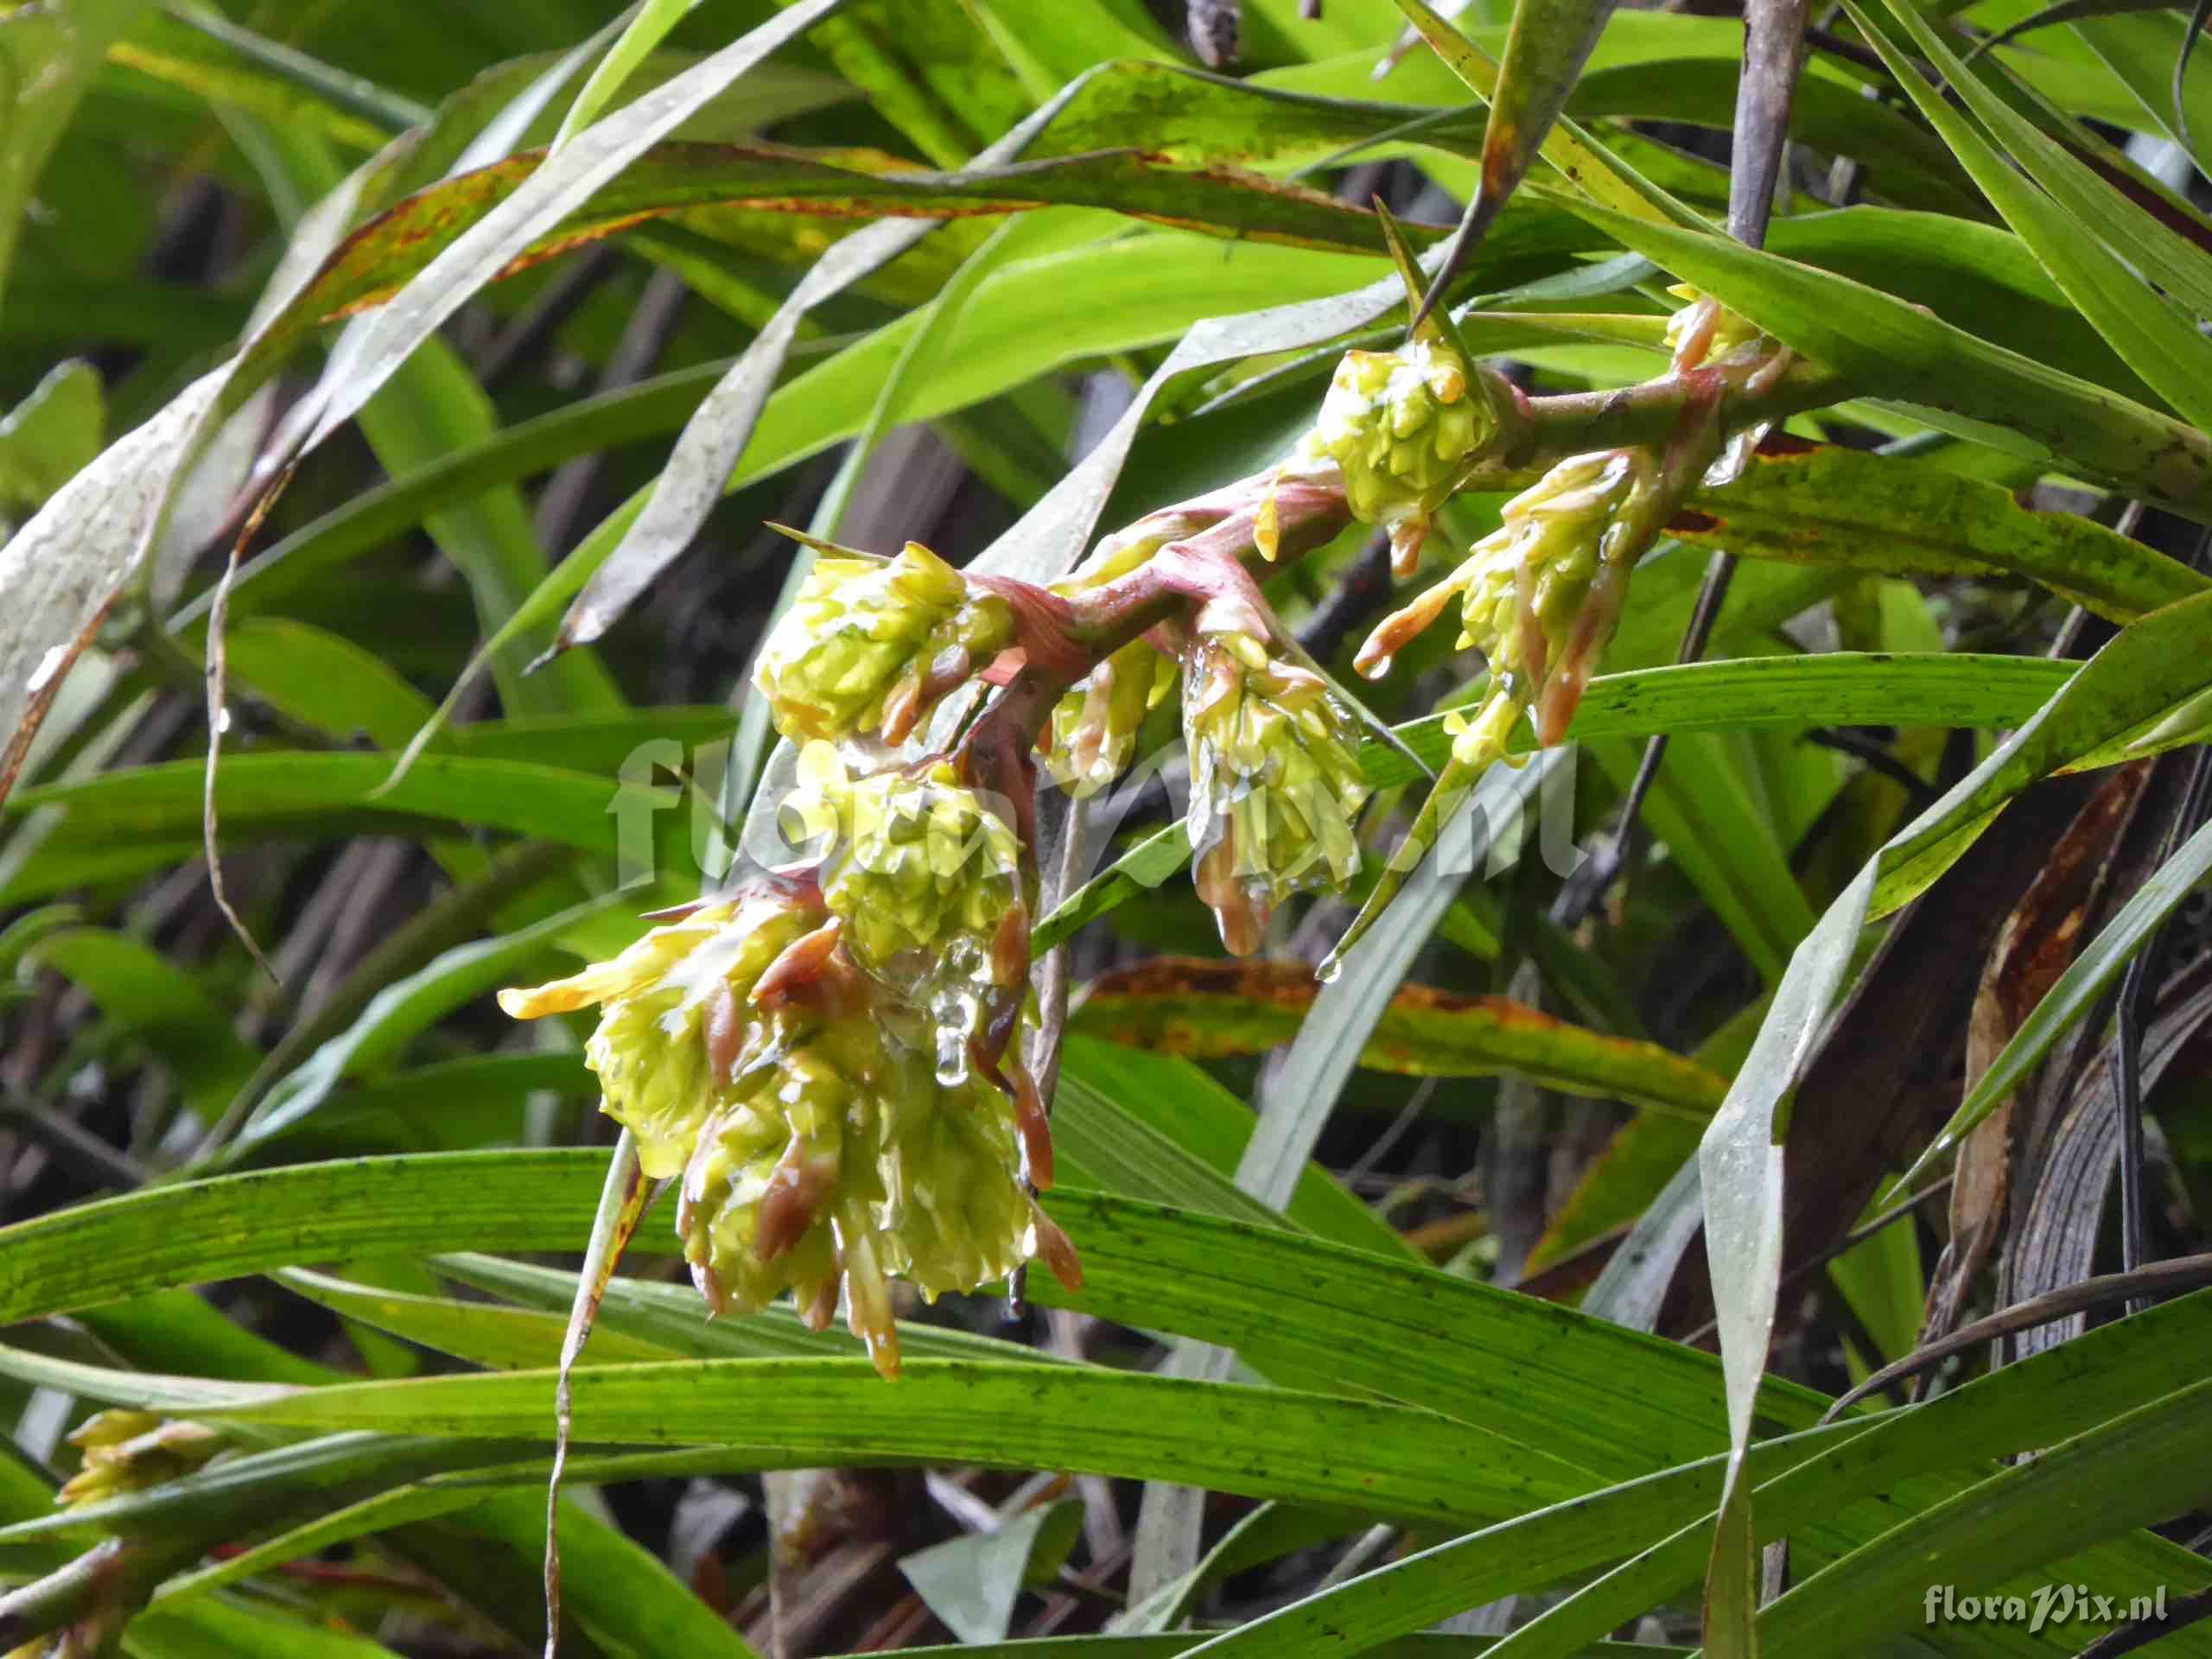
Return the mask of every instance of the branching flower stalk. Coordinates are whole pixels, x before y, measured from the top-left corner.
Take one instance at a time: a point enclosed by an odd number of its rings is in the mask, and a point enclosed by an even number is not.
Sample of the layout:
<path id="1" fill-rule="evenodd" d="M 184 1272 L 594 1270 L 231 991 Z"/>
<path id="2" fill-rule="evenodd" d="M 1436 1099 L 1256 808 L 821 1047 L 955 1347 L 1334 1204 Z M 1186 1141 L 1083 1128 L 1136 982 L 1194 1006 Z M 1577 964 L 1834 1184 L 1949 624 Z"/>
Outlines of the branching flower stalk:
<path id="1" fill-rule="evenodd" d="M 1359 657 L 1371 675 L 1459 599 L 1462 646 L 1480 650 L 1491 671 L 1488 696 L 1457 728 L 1452 761 L 1344 943 L 1379 912 L 1526 715 L 1542 744 L 1559 742 L 1625 601 L 1630 570 L 1736 433 L 1846 395 L 1837 383 L 1694 296 L 1674 330 L 1675 364 L 1657 380 L 1605 395 L 1531 399 L 1472 358 L 1440 313 L 1398 352 L 1347 353 L 1310 435 L 1277 467 L 1128 524 L 1049 587 L 956 570 L 916 543 L 889 560 L 825 544 L 803 594 L 761 650 L 755 679 L 779 734 L 801 745 L 801 786 L 780 808 L 802 860 L 673 914 L 613 961 L 500 1001 L 518 1018 L 600 1007 L 585 1058 L 601 1079 L 604 1109 L 633 1132 L 646 1176 L 682 1180 L 676 1224 L 699 1289 L 712 1313 L 754 1313 L 788 1291 L 808 1324 L 823 1329 L 839 1308 L 887 1376 L 899 1365 L 892 1281 L 906 1280 L 925 1298 L 982 1288 L 1040 1260 L 1071 1289 L 1081 1282 L 1075 1250 L 1034 1198 L 1053 1179 L 1050 1128 L 1019 1038 L 1038 1018 L 1030 979 L 1037 771 L 1080 795 L 1106 786 L 1136 758 L 1140 728 L 1180 681 L 1196 885 L 1232 953 L 1258 950 L 1274 910 L 1298 893 L 1346 887 L 1359 872 L 1358 819 L 1370 791 L 1359 762 L 1360 712 L 1305 660 L 1261 594 L 1258 574 L 1326 544 L 1355 521 L 1388 531 L 1401 576 L 1416 569 L 1438 508 L 1459 491 L 1529 485 L 1454 571 L 1379 626 Z"/>
<path id="2" fill-rule="evenodd" d="M 1695 486 L 1724 484 L 1740 474 L 1764 433 L 1780 416 L 1834 401 L 1846 394 L 1831 374 L 1808 365 L 1694 289 L 1675 289 L 1687 302 L 1667 331 L 1674 355 L 1666 376 L 1605 397 L 1583 433 L 1603 431 L 1626 413 L 1665 422 L 1658 433 L 1563 457 L 1503 509 L 1500 529 L 1475 545 L 1454 573 L 1381 622 L 1360 650 L 1357 665 L 1371 678 L 1386 674 L 1396 652 L 1435 622 L 1455 596 L 1462 604 L 1459 647 L 1480 650 L 1491 671 L 1489 689 L 1471 716 L 1455 713 L 1446 722 L 1455 737 L 1450 761 L 1351 926 L 1319 969 L 1332 979 L 1347 953 L 1393 899 L 1489 767 L 1510 757 L 1508 743 L 1523 715 L 1532 716 L 1540 746 L 1563 741 L 1587 683 L 1624 612 L 1631 572 Z M 1536 438 L 1560 415 L 1558 399 L 1530 400 L 1528 433 Z"/>

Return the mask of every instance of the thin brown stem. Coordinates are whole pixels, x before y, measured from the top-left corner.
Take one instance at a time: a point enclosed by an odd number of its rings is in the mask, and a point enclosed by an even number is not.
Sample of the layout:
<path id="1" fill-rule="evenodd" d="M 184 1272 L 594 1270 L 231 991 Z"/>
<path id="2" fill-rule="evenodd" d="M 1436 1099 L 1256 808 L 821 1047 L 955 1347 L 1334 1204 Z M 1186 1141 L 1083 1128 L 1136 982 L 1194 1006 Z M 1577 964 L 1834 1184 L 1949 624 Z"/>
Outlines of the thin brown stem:
<path id="1" fill-rule="evenodd" d="M 2212 1255 L 2202 1255 L 2162 1262 L 2134 1271 L 2097 1277 L 2021 1302 L 1967 1325 L 1882 1369 L 1835 1402 L 1821 1420 L 1831 1421 L 1870 1392 L 1931 1368 L 1955 1355 L 1987 1342 L 2099 1306 L 2159 1294 L 2172 1294 L 2212 1284 Z"/>

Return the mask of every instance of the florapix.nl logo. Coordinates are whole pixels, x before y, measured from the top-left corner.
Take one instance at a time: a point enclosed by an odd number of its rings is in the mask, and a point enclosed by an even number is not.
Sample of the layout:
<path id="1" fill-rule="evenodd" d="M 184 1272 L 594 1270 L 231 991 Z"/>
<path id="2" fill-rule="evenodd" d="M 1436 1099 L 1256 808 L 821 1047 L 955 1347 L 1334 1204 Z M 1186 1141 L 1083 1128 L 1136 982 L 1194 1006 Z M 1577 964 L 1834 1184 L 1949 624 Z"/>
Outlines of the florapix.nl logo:
<path id="1" fill-rule="evenodd" d="M 2167 1618 L 2167 1590 L 2163 1585 L 2151 1593 L 2124 1597 L 2094 1593 L 2086 1583 L 2044 1584 L 2025 1593 L 2003 1591 L 1961 1593 L 1955 1585 L 1929 1585 L 1924 1597 L 1924 1621 L 1928 1625 L 1987 1623 L 2024 1626 L 2030 1635 L 2075 1622 L 2107 1627 L 2125 1621 L 2136 1624 L 2162 1622 Z"/>
<path id="2" fill-rule="evenodd" d="M 774 868 L 819 852 L 819 825 L 784 808 L 804 790 L 789 753 L 773 753 L 758 773 L 732 771 L 730 743 L 719 740 L 690 747 L 670 738 L 647 741 L 625 756 L 607 811 L 613 819 L 620 882 L 627 887 L 664 877 L 714 887 L 739 868 Z M 1576 845 L 1577 747 L 1567 745 L 1531 756 L 1521 768 L 1495 767 L 1455 812 L 1424 865 L 1427 880 L 1497 879 L 1533 853 L 1560 880 L 1573 874 L 1586 856 Z M 1188 815 L 1192 782 L 1183 746 L 1174 742 L 1139 761 L 1112 787 L 1080 802 L 1084 843 L 1091 855 L 1068 874 L 1087 880 L 1133 845 L 1173 830 Z M 1126 860 L 1123 872 L 1141 887 L 1160 886 L 1179 868 L 1179 861 L 1154 849 L 1154 856 Z M 1370 857 L 1386 856 L 1391 842 L 1387 830 L 1380 842 L 1370 838 Z M 985 803 L 1008 822 L 1015 821 L 1010 802 Z M 1040 771 L 1039 798 L 1060 787 Z"/>

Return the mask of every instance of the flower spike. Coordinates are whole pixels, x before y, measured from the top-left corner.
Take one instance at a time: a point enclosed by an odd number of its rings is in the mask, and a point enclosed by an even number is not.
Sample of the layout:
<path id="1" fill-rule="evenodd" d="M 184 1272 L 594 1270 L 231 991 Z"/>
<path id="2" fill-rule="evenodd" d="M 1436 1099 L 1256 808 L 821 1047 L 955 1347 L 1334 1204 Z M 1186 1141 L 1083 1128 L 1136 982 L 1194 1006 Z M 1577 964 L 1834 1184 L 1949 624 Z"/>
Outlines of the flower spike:
<path id="1" fill-rule="evenodd" d="M 920 543 L 910 543 L 888 563 L 838 554 L 817 559 L 797 599 L 762 646 L 754 677 L 779 733 L 793 741 L 849 739 L 879 734 L 892 745 L 904 742 L 931 709 L 1015 639 L 1014 609 L 1004 598 L 977 588 Z"/>
<path id="2" fill-rule="evenodd" d="M 647 1175 L 683 1177 L 677 1230 L 710 1313 L 756 1313 L 787 1289 L 817 1329 L 825 1325 L 842 1297 L 849 1322 L 887 1376 L 899 1363 L 890 1280 L 905 1278 L 927 1297 L 995 1283 L 1033 1258 L 1079 1283 L 1072 1248 L 1034 1205 L 1024 1168 L 1051 1172 L 1040 1105 L 1014 1080 L 1004 1091 L 973 1074 L 946 1083 L 925 1023 L 913 1019 L 906 996 L 855 960 L 855 929 L 814 878 L 769 877 L 653 930 L 615 959 L 537 990 L 503 992 L 502 1006 L 520 1018 L 601 1005 L 585 1058 L 602 1080 L 604 1109 L 634 1131 Z M 960 906 L 936 904 L 931 916 L 959 924 Z M 912 928 L 923 920 L 912 908 L 892 925 Z M 851 893 L 882 893 L 863 881 Z"/>
<path id="3" fill-rule="evenodd" d="M 1333 461 L 1341 473 L 1347 502 L 1355 518 L 1389 531 L 1395 575 L 1408 576 L 1416 566 L 1435 512 L 1483 459 L 1516 439 L 1527 418 L 1520 393 L 1471 358 L 1448 316 L 1440 312 L 1421 320 L 1403 347 L 1387 352 L 1351 351 L 1341 359 L 1313 429 L 1288 466 L 1294 472 Z M 1419 301 L 1419 272 L 1393 220 L 1382 211 L 1380 220 L 1414 304 Z"/>
<path id="4" fill-rule="evenodd" d="M 1214 910 L 1224 945 L 1235 955 L 1249 955 L 1258 948 L 1273 910 L 1294 893 L 1350 881 L 1361 863 L 1354 828 L 1370 791 L 1359 761 L 1357 723 L 1317 674 L 1270 654 L 1262 640 L 1247 632 L 1198 633 L 1185 661 L 1185 729 L 1191 758 L 1191 795 L 1187 823 L 1199 896 Z"/>

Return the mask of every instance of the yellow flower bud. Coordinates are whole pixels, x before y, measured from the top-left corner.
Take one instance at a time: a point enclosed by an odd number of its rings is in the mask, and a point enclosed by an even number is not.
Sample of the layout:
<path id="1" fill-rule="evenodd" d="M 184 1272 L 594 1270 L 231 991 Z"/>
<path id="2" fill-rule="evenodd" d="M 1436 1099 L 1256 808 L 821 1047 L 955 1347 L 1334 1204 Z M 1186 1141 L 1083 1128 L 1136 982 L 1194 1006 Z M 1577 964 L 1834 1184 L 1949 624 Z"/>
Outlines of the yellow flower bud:
<path id="1" fill-rule="evenodd" d="M 885 563 L 828 555 L 817 559 L 798 598 L 762 646 L 754 676 L 779 733 L 795 741 L 845 739 L 877 733 L 893 744 L 904 741 L 931 707 L 1014 640 L 1014 612 L 1003 598 L 972 588 L 960 573 L 919 543 L 909 543 L 899 555 Z"/>
<path id="2" fill-rule="evenodd" d="M 1471 385 L 1470 365 L 1440 336 L 1426 332 L 1396 352 L 1349 351 L 1341 361 L 1300 456 L 1333 460 L 1342 473 L 1347 503 L 1355 518 L 1389 531 L 1397 573 L 1409 574 L 1416 562 L 1432 515 L 1458 487 L 1467 469 L 1497 432 L 1497 417 L 1487 397 Z"/>
<path id="3" fill-rule="evenodd" d="M 828 919 L 824 912 L 787 887 L 772 884 L 696 908 L 681 918 L 652 930 L 614 959 L 533 990 L 503 990 L 499 1004 L 512 1017 L 531 1018 L 600 1002 L 602 1018 L 585 1048 L 585 1062 L 601 1078 L 603 1109 L 634 1133 L 647 1177 L 664 1179 L 681 1170 L 713 1105 L 718 1083 L 714 1059 L 730 1071 L 762 1046 L 765 1031 L 747 1005 L 762 975 L 791 947 Z"/>
<path id="4" fill-rule="evenodd" d="M 893 770 L 855 779 L 828 745 L 811 745 L 801 754 L 801 785 L 785 809 L 810 837 L 827 833 L 835 838 L 818 871 L 824 900 L 844 925 L 844 943 L 859 965 L 927 1011 L 938 1027 L 938 1071 L 949 1084 L 966 1077 L 968 1045 L 995 999 L 1020 993 L 1026 968 L 1027 917 L 1020 848 L 1012 830 L 941 762 L 917 772 Z"/>
<path id="5" fill-rule="evenodd" d="M 1214 910 L 1226 948 L 1239 956 L 1256 950 L 1274 907 L 1296 893 L 1347 883 L 1361 864 L 1354 828 L 1370 792 L 1359 762 L 1357 725 L 1318 674 L 1271 657 L 1258 638 L 1237 632 L 1201 635 L 1185 664 L 1184 715 L 1191 769 L 1191 797 L 1186 823 L 1200 896 Z"/>
<path id="6" fill-rule="evenodd" d="M 159 1485 L 197 1471 L 223 1448 L 224 1441 L 215 1430 L 198 1423 L 168 1419 L 153 1413 L 118 1408 L 96 1413 L 67 1438 L 82 1453 L 81 1469 L 56 1493 L 56 1503 L 70 1509 L 79 1509 Z"/>
<path id="7" fill-rule="evenodd" d="M 1462 631 L 1457 644 L 1482 651 L 1498 684 L 1523 708 L 1543 702 L 1548 742 L 1559 736 L 1611 627 L 1630 563 L 1643 552 L 1656 480 L 1656 463 L 1644 448 L 1600 451 L 1565 460 L 1503 508 L 1500 529 L 1475 545 L 1455 572 L 1378 625 L 1359 652 L 1359 667 L 1372 677 L 1387 671 L 1396 652 L 1434 622 L 1454 594 L 1461 600 Z"/>
<path id="8" fill-rule="evenodd" d="M 1719 302 L 1691 284 L 1672 284 L 1667 292 L 1685 302 L 1669 319 L 1663 339 L 1674 355 L 1674 367 L 1678 371 L 1697 367 L 1707 361 L 1725 359 L 1741 347 L 1763 339 L 1763 331 L 1745 319 L 1723 308 Z"/>
<path id="9" fill-rule="evenodd" d="M 816 1329 L 825 1327 L 842 1291 L 849 1323 L 887 1376 L 897 1374 L 899 1354 L 889 1280 L 905 1278 L 928 1300 L 995 1283 L 1039 1255 L 1058 1273 L 1073 1272 L 1071 1254 L 1037 1210 L 1025 1184 L 1020 1107 L 998 1090 L 978 1081 L 944 1085 L 925 1057 L 904 1048 L 875 1020 L 849 1015 L 814 1027 L 751 1090 L 726 1103 L 703 1130 L 685 1174 L 677 1225 L 696 1279 L 714 1312 L 754 1313 L 788 1288 Z"/>

